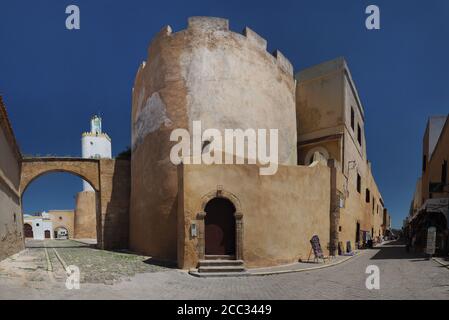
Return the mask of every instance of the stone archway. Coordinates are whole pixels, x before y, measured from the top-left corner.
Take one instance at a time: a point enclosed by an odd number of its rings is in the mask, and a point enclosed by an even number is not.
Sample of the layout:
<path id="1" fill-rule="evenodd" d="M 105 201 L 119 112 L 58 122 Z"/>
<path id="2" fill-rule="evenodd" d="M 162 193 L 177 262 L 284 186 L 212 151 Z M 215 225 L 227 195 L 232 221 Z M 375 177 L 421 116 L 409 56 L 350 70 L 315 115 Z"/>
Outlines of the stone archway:
<path id="1" fill-rule="evenodd" d="M 201 260 L 205 258 L 206 252 L 206 246 L 205 219 L 207 214 L 206 210 L 207 206 L 212 200 L 217 199 L 224 199 L 228 201 L 232 204 L 235 209 L 233 214 L 235 221 L 235 260 L 243 260 L 243 215 L 241 207 L 240 202 L 236 196 L 231 193 L 224 190 L 219 186 L 216 191 L 211 192 L 202 197 L 202 202 L 201 211 L 197 216 L 199 223 L 198 227 L 199 227 L 198 243 L 199 253 L 199 259 Z"/>
<path id="2" fill-rule="evenodd" d="M 22 159 L 21 169 L 20 190 L 21 198 L 30 184 L 38 178 L 51 173 L 68 173 L 77 176 L 90 184 L 94 190 L 95 194 L 95 227 L 97 231 L 97 245 L 102 249 L 104 246 L 102 234 L 103 229 L 102 224 L 101 210 L 100 163 L 100 159 L 69 158 L 42 158 L 26 158 Z M 49 233 L 51 238 L 55 236 L 55 231 Z"/>
<path id="3" fill-rule="evenodd" d="M 54 233 L 54 238 L 57 239 L 69 239 L 70 237 L 70 235 L 67 228 L 63 226 L 59 226 L 55 228 Z"/>
<path id="4" fill-rule="evenodd" d="M 29 223 L 25 223 L 24 226 L 24 237 L 27 238 L 32 238 L 30 239 L 34 238 L 33 228 L 32 227 Z"/>
<path id="5" fill-rule="evenodd" d="M 304 162 L 305 165 L 311 165 L 314 160 L 315 153 L 318 152 L 324 159 L 328 160 L 330 157 L 329 153 L 326 148 L 325 148 L 321 146 L 318 146 L 308 151 L 304 159 L 305 159 Z"/>
<path id="6" fill-rule="evenodd" d="M 95 192 L 96 212 L 96 226 L 97 246 L 102 249 L 123 249 L 128 247 L 128 233 L 130 185 L 130 165 L 129 160 L 123 159 L 97 159 L 49 157 L 50 158 L 23 158 L 21 165 L 20 192 L 21 197 L 31 182 L 46 174 L 54 172 L 66 172 L 77 176 L 86 181 L 91 185 Z"/>
<path id="7" fill-rule="evenodd" d="M 39 177 L 52 172 L 66 172 L 78 176 L 89 183 L 93 187 L 96 192 L 100 191 L 100 187 L 99 160 L 95 159 L 69 158 L 26 158 L 22 160 L 22 164 L 20 186 L 20 194 L 22 195 L 28 186 Z"/>

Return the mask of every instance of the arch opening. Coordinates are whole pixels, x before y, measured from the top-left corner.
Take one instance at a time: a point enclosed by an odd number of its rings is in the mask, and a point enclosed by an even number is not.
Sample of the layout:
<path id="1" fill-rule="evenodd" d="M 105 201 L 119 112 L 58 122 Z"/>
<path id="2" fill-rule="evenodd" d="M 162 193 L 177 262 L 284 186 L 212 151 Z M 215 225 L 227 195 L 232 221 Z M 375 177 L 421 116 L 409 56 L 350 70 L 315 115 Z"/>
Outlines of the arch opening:
<path id="1" fill-rule="evenodd" d="M 229 199 L 216 197 L 209 201 L 206 205 L 204 210 L 206 214 L 205 219 L 205 255 L 220 255 L 235 256 L 236 252 L 236 221 L 235 217 L 236 209 L 233 203 Z"/>
<path id="2" fill-rule="evenodd" d="M 87 181 L 95 190 L 94 185 L 78 174 L 69 171 L 59 170 L 50 170 L 38 174 L 29 181 L 22 192 L 22 211 L 24 232 L 28 235 L 24 238 L 37 240 L 52 239 L 84 239 L 89 240 L 89 243 L 98 243 L 98 223 L 100 218 L 99 201 L 99 191 L 83 191 L 83 183 Z M 78 236 L 87 234 L 90 236 Z"/>
<path id="3" fill-rule="evenodd" d="M 93 190 L 98 191 L 95 184 L 91 181 L 85 176 L 73 171 L 61 169 L 51 169 L 53 170 L 48 170 L 41 172 L 37 174 L 31 178 L 24 181 L 25 179 L 22 178 L 21 188 L 20 192 L 22 197 L 24 195 L 29 186 L 33 184 L 34 181 L 38 180 L 42 177 L 49 175 L 56 174 L 66 174 L 70 175 L 75 176 L 81 179 L 86 183 L 91 186 Z"/>
<path id="4" fill-rule="evenodd" d="M 70 235 L 69 236 L 69 231 L 64 227 L 57 227 L 54 232 L 54 238 L 58 240 L 64 240 L 69 239 Z"/>
<path id="5" fill-rule="evenodd" d="M 32 227 L 29 223 L 25 223 L 24 226 L 24 237 L 27 238 L 33 238 L 34 236 Z"/>

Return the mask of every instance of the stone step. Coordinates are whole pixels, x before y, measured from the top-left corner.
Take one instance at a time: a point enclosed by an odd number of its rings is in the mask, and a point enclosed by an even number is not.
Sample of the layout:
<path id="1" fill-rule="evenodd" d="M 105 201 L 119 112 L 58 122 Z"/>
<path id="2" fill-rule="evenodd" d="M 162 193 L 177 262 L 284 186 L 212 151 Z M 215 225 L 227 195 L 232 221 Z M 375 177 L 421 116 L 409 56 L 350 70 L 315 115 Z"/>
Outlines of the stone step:
<path id="1" fill-rule="evenodd" d="M 245 263 L 241 260 L 200 260 L 199 262 L 199 266 L 203 267 L 212 266 L 243 266 L 244 264 Z"/>
<path id="2" fill-rule="evenodd" d="M 235 260 L 235 256 L 231 255 L 205 255 L 205 260 Z"/>
<path id="3" fill-rule="evenodd" d="M 245 271 L 245 267 L 243 265 L 239 265 L 237 266 L 200 266 L 198 270 L 199 273 L 236 273 L 243 272 Z"/>
<path id="4" fill-rule="evenodd" d="M 201 273 L 195 270 L 191 270 L 190 272 L 189 270 L 189 274 L 196 277 L 207 278 L 226 277 L 244 277 L 251 276 L 251 274 L 250 273 L 246 271 L 242 272 L 215 272 Z"/>

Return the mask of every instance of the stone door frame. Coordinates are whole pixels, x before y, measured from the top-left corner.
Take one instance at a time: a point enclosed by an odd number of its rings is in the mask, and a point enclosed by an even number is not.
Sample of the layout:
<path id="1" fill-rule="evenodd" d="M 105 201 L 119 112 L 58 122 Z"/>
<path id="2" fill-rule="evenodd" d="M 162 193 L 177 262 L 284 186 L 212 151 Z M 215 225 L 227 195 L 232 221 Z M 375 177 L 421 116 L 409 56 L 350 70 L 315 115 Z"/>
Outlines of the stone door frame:
<path id="1" fill-rule="evenodd" d="M 235 219 L 235 246 L 236 244 L 235 253 L 235 260 L 243 260 L 243 215 L 241 207 L 240 202 L 237 197 L 233 194 L 225 190 L 221 186 L 217 186 L 217 190 L 209 192 L 209 193 L 202 197 L 202 201 L 201 210 L 197 215 L 198 225 L 198 252 L 200 261 L 205 259 L 205 220 L 206 214 L 205 209 L 207 204 L 213 199 L 217 198 L 221 198 L 225 199 L 229 201 L 234 205 L 235 209 L 234 217 Z"/>

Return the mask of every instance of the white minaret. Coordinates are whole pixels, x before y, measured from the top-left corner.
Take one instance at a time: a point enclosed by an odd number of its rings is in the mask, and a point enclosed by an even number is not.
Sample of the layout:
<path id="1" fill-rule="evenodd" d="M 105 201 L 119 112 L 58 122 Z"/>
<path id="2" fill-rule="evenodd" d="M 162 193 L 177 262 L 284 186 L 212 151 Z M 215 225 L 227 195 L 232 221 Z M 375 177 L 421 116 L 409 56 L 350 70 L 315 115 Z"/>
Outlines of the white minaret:
<path id="1" fill-rule="evenodd" d="M 82 158 L 108 159 L 112 159 L 112 154 L 111 139 L 107 134 L 102 132 L 102 119 L 98 116 L 94 115 L 91 120 L 91 131 L 82 134 Z M 88 182 L 83 181 L 83 191 L 94 191 Z"/>

